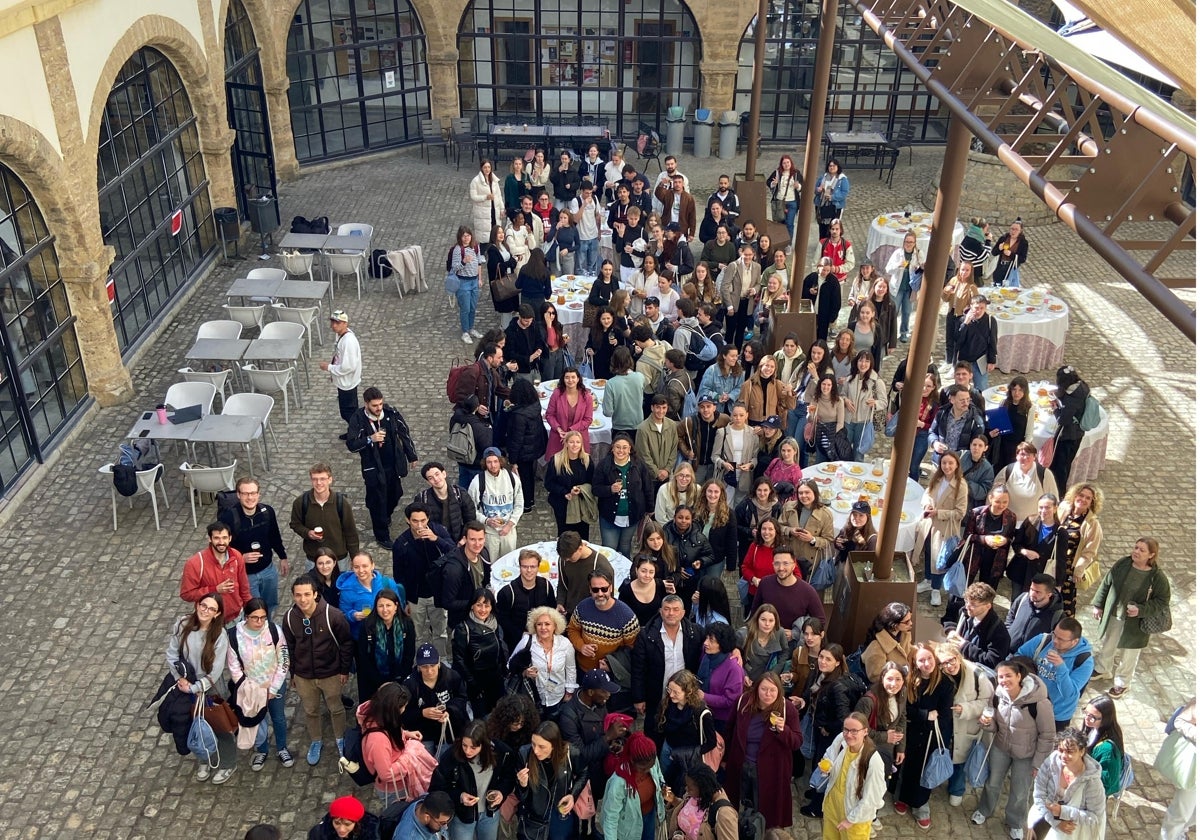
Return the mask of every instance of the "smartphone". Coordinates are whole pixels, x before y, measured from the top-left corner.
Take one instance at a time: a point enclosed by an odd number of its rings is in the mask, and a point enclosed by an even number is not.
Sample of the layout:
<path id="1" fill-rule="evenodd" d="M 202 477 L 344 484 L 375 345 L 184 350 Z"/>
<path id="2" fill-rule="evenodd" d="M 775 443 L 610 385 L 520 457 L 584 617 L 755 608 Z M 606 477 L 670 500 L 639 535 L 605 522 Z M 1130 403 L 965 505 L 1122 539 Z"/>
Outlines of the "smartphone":
<path id="1" fill-rule="evenodd" d="M 147 410 L 142 416 L 141 420 L 148 420 L 152 418 L 154 413 Z"/>
<path id="2" fill-rule="evenodd" d="M 149 430 L 150 429 L 144 429 L 139 433 L 138 437 L 143 438 L 147 436 L 148 436 Z"/>

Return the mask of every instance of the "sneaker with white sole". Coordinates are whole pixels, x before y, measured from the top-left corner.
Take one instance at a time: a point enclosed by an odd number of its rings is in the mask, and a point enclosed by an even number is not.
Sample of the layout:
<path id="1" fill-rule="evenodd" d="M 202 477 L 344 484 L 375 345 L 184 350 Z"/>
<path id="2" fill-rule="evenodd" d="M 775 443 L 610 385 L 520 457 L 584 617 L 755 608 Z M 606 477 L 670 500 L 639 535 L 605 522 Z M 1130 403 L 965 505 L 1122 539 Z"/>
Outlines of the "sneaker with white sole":
<path id="1" fill-rule="evenodd" d="M 276 753 L 279 760 L 285 768 L 289 768 L 293 766 L 294 762 L 293 756 L 287 748 L 283 748 Z"/>
<path id="2" fill-rule="evenodd" d="M 1024 840 L 1025 834 L 1025 830 L 1020 828 L 1009 828 L 1009 836 L 1010 840 Z"/>
<path id="3" fill-rule="evenodd" d="M 212 778 L 212 783 L 215 785 L 220 785 L 224 783 L 233 775 L 235 768 L 217 769 Z"/>
<path id="4" fill-rule="evenodd" d="M 316 766 L 319 762 L 322 750 L 322 741 L 313 741 L 311 743 L 306 756 L 307 763 L 311 766 Z"/>
<path id="5" fill-rule="evenodd" d="M 473 340 L 469 332 L 463 332 L 461 336 L 462 343 L 471 344 Z"/>
<path id="6" fill-rule="evenodd" d="M 916 592 L 920 594 L 920 593 L 929 592 L 932 588 L 931 582 L 928 580 L 922 580 L 917 584 L 916 588 Z"/>
<path id="7" fill-rule="evenodd" d="M 979 811 L 975 811 L 971 817 L 971 822 L 976 825 L 983 825 L 986 821 L 987 818 Z"/>
<path id="8" fill-rule="evenodd" d="M 472 337 L 476 339 L 482 339 L 485 335 L 477 329 L 471 329 L 469 332 Z"/>
<path id="9" fill-rule="evenodd" d="M 198 766 L 196 774 L 196 779 L 202 782 L 207 781 L 211 775 L 212 770 L 207 763 L 201 762 Z"/>
<path id="10" fill-rule="evenodd" d="M 340 758 L 344 756 L 344 739 L 338 738 L 336 741 L 336 746 L 339 757 Z"/>
<path id="11" fill-rule="evenodd" d="M 264 752 L 255 752 L 251 761 L 251 770 L 254 772 L 261 772 L 265 765 L 267 758 L 267 754 Z"/>
<path id="12" fill-rule="evenodd" d="M 959 795 L 949 795 L 949 802 L 950 806 L 955 807 L 960 807 L 963 800 L 963 796 Z"/>
<path id="13" fill-rule="evenodd" d="M 940 590 L 931 590 L 930 599 L 931 606 L 937 607 L 942 605 L 942 594 Z"/>

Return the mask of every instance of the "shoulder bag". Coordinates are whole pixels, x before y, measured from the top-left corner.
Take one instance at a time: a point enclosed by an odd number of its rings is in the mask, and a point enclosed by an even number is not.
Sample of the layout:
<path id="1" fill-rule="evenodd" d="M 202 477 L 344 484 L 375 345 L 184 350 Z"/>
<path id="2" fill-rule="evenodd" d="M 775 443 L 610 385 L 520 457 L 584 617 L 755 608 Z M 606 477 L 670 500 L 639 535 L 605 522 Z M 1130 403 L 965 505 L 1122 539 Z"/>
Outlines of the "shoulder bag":
<path id="1" fill-rule="evenodd" d="M 1140 625 L 1143 632 L 1153 635 L 1170 631 L 1173 626 L 1173 621 L 1171 611 L 1169 606 L 1154 616 L 1141 617 L 1140 621 Z M 1147 600 L 1153 595 L 1153 587 L 1148 591 Z"/>
<path id="2" fill-rule="evenodd" d="M 500 302 L 507 301 L 518 295 L 519 291 L 516 284 L 516 276 L 512 271 L 500 275 L 498 270 L 497 275 L 491 281 L 491 292 L 494 302 Z"/>
<path id="3" fill-rule="evenodd" d="M 222 698 L 218 696 L 207 696 L 205 700 L 205 706 L 203 715 L 205 720 L 216 734 L 229 734 L 237 731 L 239 724 L 236 714 L 230 705 Z"/>

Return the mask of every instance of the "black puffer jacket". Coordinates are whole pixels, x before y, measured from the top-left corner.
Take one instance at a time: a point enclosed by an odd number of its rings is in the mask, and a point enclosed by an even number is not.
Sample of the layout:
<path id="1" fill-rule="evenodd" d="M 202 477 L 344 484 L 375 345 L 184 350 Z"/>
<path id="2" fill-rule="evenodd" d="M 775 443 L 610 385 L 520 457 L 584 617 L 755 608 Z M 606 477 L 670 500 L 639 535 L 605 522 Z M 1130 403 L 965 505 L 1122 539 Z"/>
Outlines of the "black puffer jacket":
<path id="1" fill-rule="evenodd" d="M 348 836 L 348 840 L 379 840 L 379 819 L 368 811 L 352 832 Z M 320 823 L 312 827 L 307 834 L 307 840 L 342 840 L 332 826 L 332 819 L 327 813 Z"/>
<path id="2" fill-rule="evenodd" d="M 814 736 L 820 756 L 840 731 L 846 718 L 855 707 L 865 688 L 853 674 L 845 673 L 841 677 L 823 684 L 812 699 L 812 708 L 811 712 L 814 716 Z M 818 673 L 814 669 L 811 678 L 814 682 Z"/>
<path id="3" fill-rule="evenodd" d="M 508 647 L 497 626 L 494 630 L 469 617 L 453 628 L 451 636 L 453 668 L 463 679 L 466 685 L 468 699 L 475 700 L 484 695 L 486 691 L 492 691 L 502 682 L 509 655 Z"/>
<path id="4" fill-rule="evenodd" d="M 645 464 L 635 456 L 630 461 L 628 488 L 629 514 L 630 524 L 636 524 L 648 512 L 652 512 L 654 507 L 653 483 Z M 616 518 L 618 499 L 611 486 L 621 476 L 610 454 L 597 465 L 593 478 L 593 490 L 598 502 L 599 516 L 610 523 Z"/>
<path id="5" fill-rule="evenodd" d="M 544 456 L 548 442 L 548 436 L 542 419 L 540 403 L 535 400 L 533 403 L 513 408 L 508 414 L 507 437 L 508 458 L 513 463 L 530 463 Z"/>

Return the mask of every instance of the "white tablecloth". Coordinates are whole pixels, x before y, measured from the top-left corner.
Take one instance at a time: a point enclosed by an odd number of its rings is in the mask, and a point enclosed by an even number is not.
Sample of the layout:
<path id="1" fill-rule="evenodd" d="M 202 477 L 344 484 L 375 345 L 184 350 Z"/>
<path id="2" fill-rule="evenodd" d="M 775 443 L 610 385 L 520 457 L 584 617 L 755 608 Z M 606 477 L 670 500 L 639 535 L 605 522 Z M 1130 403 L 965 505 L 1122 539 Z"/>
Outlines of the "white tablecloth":
<path id="1" fill-rule="evenodd" d="M 491 587 L 496 593 L 508 584 L 519 578 L 519 554 L 526 549 L 532 549 L 542 557 L 540 576 L 549 580 L 553 588 L 558 589 L 558 554 L 556 541 L 545 541 L 521 547 L 504 555 L 493 563 L 491 577 Z M 613 597 L 615 598 L 617 589 L 630 575 L 631 561 L 623 555 L 613 550 L 594 543 L 589 543 L 595 551 L 607 559 L 613 568 L 615 576 Z"/>
<path id="2" fill-rule="evenodd" d="M 883 507 L 878 501 L 885 495 L 888 465 L 885 461 L 882 475 L 873 475 L 873 463 L 836 461 L 812 466 L 803 471 L 803 479 L 814 479 L 821 491 L 822 500 L 830 507 L 833 516 L 835 533 L 840 530 L 848 520 L 852 503 L 864 494 L 870 497 L 873 512 L 872 521 L 879 530 Z M 917 525 L 922 515 L 921 499 L 924 489 L 916 482 L 906 477 L 905 498 L 897 538 L 896 551 L 913 551 Z"/>
<path id="3" fill-rule="evenodd" d="M 592 445 L 603 443 L 612 444 L 612 418 L 603 415 L 601 410 L 604 394 L 604 387 L 595 383 L 606 383 L 607 380 L 584 379 L 584 386 L 590 390 L 594 397 L 593 418 L 589 433 L 589 438 Z M 543 419 L 548 408 L 551 394 L 558 384 L 558 380 L 546 380 L 541 383 L 538 389 Z M 548 431 L 550 431 L 549 423 L 544 423 Z"/>
<path id="4" fill-rule="evenodd" d="M 914 212 L 907 221 L 901 211 L 875 217 L 871 223 L 867 239 L 866 258 L 882 273 L 892 253 L 903 244 L 904 236 L 909 232 L 915 233 L 920 253 L 927 256 L 929 244 L 933 214 L 925 212 Z M 964 238 L 965 232 L 964 227 L 960 222 L 955 221 L 952 246 L 952 253 Z"/>
<path id="5" fill-rule="evenodd" d="M 1095 479 L 1105 464 L 1109 430 L 1108 412 L 1101 405 L 1101 421 L 1097 427 L 1085 433 L 1074 461 L 1069 479 L 1071 483 Z M 1030 396 L 1034 403 L 1034 420 L 1031 443 L 1038 448 L 1056 432 L 1058 426 L 1050 398 L 1056 391 L 1056 385 L 1047 381 L 1030 382 Z M 999 385 L 983 391 L 986 408 L 990 410 L 1002 405 L 1006 396 L 1007 385 Z M 1068 488 L 1059 488 L 1060 494 Z"/>
<path id="6" fill-rule="evenodd" d="M 988 288 L 982 291 L 989 297 L 989 311 L 997 320 L 997 367 L 1004 372 L 1024 372 L 1054 369 L 1062 365 L 1066 337 L 1069 326 L 1069 307 L 1062 299 L 1044 292 L 1032 290 Z"/>

